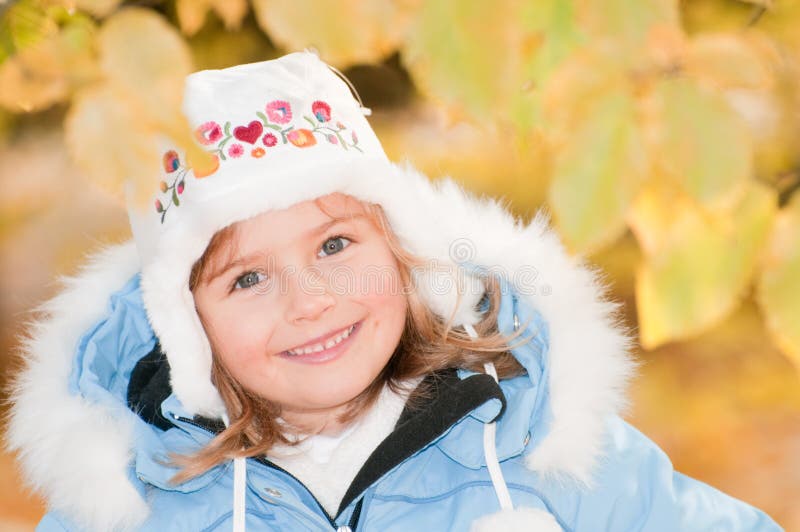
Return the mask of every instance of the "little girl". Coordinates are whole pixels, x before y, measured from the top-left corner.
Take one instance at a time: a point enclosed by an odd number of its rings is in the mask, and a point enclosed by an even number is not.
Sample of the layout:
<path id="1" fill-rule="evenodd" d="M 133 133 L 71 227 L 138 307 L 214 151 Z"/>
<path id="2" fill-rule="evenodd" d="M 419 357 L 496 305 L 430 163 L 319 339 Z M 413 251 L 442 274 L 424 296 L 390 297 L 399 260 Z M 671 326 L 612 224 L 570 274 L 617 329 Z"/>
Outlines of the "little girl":
<path id="1" fill-rule="evenodd" d="M 433 183 L 410 167 L 390 163 L 347 84 L 315 55 L 304 51 L 266 62 L 195 73 L 187 79 L 184 108 L 200 144 L 213 155 L 214 165 L 193 165 L 177 147 L 164 148 L 162 181 L 146 210 L 131 200 L 129 211 L 135 241 L 103 251 L 46 306 L 25 347 L 26 367 L 15 382 L 8 437 L 32 486 L 45 495 L 50 507 L 38 530 L 96 530 L 467 531 L 781 530 L 766 514 L 675 471 L 662 451 L 619 417 L 633 365 L 629 353 L 632 343 L 595 272 L 568 257 L 542 215 L 524 226 L 495 201 L 473 197 L 448 178 Z"/>

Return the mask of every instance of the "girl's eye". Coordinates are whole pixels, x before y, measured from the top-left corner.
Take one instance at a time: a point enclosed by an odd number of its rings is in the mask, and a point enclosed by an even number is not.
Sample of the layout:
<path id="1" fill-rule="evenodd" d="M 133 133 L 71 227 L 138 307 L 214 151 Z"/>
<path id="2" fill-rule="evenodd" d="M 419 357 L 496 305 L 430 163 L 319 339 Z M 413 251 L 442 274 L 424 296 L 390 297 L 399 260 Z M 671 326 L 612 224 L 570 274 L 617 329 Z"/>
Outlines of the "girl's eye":
<path id="1" fill-rule="evenodd" d="M 339 252 L 343 249 L 348 246 L 351 240 L 341 235 L 337 235 L 330 238 L 325 241 L 322 246 L 321 251 L 328 254 L 335 254 Z M 343 240 L 347 242 L 347 244 L 342 244 Z M 324 256 L 320 256 L 320 258 L 324 258 Z"/>
<path id="2" fill-rule="evenodd" d="M 255 271 L 250 271 L 241 276 L 237 278 L 234 284 L 234 290 L 239 289 L 246 289 L 251 288 L 266 279 L 265 275 L 259 272 Z"/>

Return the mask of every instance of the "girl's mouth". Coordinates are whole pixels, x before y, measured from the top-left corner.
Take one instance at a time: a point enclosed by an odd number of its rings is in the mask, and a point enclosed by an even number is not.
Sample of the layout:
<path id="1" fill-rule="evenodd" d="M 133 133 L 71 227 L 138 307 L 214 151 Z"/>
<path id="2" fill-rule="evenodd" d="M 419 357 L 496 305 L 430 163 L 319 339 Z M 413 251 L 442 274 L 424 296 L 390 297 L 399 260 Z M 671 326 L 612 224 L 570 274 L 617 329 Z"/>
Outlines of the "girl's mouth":
<path id="1" fill-rule="evenodd" d="M 322 343 L 302 349 L 292 350 L 281 352 L 278 356 L 298 362 L 316 364 L 329 362 L 337 358 L 349 348 L 353 341 L 354 336 L 357 334 L 363 321 L 363 320 L 352 325 L 344 331 Z"/>

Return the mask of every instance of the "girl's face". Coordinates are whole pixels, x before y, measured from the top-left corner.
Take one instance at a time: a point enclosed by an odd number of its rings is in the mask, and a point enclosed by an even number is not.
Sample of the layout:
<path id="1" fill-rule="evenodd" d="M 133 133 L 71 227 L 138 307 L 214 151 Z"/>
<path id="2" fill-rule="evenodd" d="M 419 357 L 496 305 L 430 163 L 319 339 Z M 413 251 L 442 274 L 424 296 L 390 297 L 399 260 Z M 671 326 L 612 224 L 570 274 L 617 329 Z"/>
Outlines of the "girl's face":
<path id="1" fill-rule="evenodd" d="M 233 378 L 247 390 L 282 406 L 284 419 L 305 426 L 319 428 L 321 423 L 335 424 L 332 415 L 339 413 L 375 380 L 386 365 L 398 345 L 406 320 L 407 300 L 402 288 L 397 263 L 381 231 L 368 219 L 362 205 L 353 198 L 338 193 L 323 197 L 323 207 L 341 221 L 335 221 L 312 201 L 299 203 L 287 209 L 270 211 L 234 225 L 233 245 L 214 256 L 194 291 L 195 304 L 214 351 Z"/>

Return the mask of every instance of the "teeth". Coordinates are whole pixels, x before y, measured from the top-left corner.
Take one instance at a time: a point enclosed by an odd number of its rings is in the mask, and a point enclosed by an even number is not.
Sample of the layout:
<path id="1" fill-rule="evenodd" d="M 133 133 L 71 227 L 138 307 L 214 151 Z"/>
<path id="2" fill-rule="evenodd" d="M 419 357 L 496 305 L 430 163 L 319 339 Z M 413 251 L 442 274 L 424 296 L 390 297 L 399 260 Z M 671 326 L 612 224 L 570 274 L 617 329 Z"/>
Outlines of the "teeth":
<path id="1" fill-rule="evenodd" d="M 336 345 L 345 339 L 351 334 L 355 327 L 355 324 L 342 333 L 327 341 L 324 345 L 320 343 L 302 349 L 290 350 L 286 351 L 290 355 L 301 355 L 319 352 L 332 347 Z"/>

